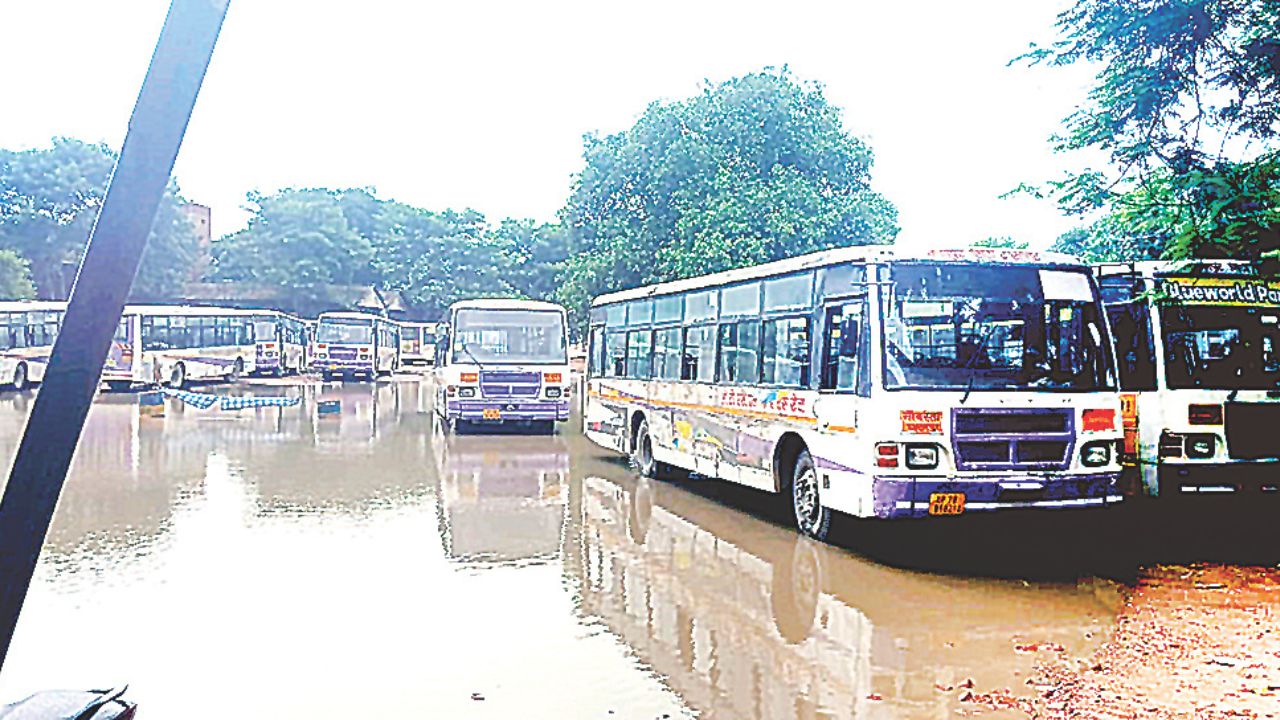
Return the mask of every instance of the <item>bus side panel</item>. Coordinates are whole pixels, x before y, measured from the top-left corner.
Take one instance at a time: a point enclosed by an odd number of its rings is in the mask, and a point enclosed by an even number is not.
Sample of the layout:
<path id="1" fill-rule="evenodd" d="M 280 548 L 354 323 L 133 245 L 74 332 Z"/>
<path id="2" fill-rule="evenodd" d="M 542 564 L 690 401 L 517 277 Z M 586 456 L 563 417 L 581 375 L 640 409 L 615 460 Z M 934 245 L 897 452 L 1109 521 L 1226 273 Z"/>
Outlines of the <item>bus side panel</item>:
<path id="1" fill-rule="evenodd" d="M 613 381 L 605 381 L 598 379 L 592 379 L 587 382 L 588 399 L 583 419 L 584 433 L 590 440 L 603 447 L 625 454 L 627 453 L 626 443 L 627 423 L 630 416 L 631 407 Z"/>

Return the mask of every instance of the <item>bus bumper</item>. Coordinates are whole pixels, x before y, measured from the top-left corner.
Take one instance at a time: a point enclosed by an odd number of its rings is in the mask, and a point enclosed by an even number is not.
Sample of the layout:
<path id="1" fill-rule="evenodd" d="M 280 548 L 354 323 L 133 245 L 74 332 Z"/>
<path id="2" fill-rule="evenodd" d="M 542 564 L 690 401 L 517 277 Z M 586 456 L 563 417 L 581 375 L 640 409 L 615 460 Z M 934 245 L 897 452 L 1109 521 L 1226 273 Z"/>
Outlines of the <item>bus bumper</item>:
<path id="1" fill-rule="evenodd" d="M 1011 509 L 1063 509 L 1111 506 L 1121 503 L 1123 498 L 1119 490 L 1120 471 L 1107 473 L 1066 473 L 1050 477 L 1009 475 L 982 477 L 928 477 L 878 476 L 874 478 L 872 492 L 875 517 L 884 518 L 929 517 L 931 495 L 938 493 L 964 493 L 964 514 Z"/>
<path id="2" fill-rule="evenodd" d="M 565 421 L 569 420 L 570 406 L 568 400 L 522 402 L 488 401 L 482 400 L 449 400 L 446 407 L 446 419 L 473 422 L 497 422 L 554 421 Z"/>
<path id="3" fill-rule="evenodd" d="M 1161 498 L 1196 500 L 1202 501 L 1207 496 L 1235 495 L 1239 496 L 1280 495 L 1280 463 L 1273 462 L 1175 463 L 1162 463 L 1157 470 L 1158 493 Z"/>

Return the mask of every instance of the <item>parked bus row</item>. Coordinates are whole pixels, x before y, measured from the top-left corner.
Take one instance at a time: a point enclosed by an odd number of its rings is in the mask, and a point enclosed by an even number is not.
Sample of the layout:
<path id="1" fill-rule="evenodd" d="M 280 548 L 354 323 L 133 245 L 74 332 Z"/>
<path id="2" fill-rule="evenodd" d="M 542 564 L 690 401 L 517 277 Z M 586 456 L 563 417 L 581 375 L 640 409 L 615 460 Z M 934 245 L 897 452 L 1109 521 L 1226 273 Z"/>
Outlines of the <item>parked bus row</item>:
<path id="1" fill-rule="evenodd" d="M 194 381 L 233 380 L 245 375 L 288 375 L 311 371 L 321 373 L 326 379 L 372 377 L 397 371 L 402 364 L 434 362 L 434 349 L 425 352 L 423 342 L 434 343 L 436 324 L 399 322 L 364 313 L 325 313 L 313 321 L 272 310 L 191 306 L 127 305 L 110 347 L 102 378 L 111 388 L 120 390 L 139 385 L 159 385 L 181 388 Z M 0 303 L 0 382 L 19 389 L 41 381 L 66 309 L 65 302 L 15 301 Z M 415 341 L 402 346 L 405 333 L 410 333 Z"/>

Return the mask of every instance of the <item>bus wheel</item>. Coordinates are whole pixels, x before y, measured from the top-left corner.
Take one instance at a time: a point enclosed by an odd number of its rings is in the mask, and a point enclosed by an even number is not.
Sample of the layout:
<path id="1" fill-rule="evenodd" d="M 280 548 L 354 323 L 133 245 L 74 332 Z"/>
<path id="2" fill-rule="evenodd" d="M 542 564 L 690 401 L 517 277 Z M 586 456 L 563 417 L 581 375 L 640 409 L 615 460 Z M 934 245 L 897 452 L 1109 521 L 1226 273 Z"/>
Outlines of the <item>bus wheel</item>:
<path id="1" fill-rule="evenodd" d="M 186 376 L 185 365 L 182 363 L 178 363 L 173 368 L 170 375 L 169 386 L 175 389 L 183 389 L 186 383 Z"/>
<path id="2" fill-rule="evenodd" d="M 647 419 L 642 418 L 637 428 L 635 440 L 633 446 L 631 460 L 633 465 L 642 477 L 656 479 L 658 475 L 658 463 L 654 458 L 652 440 L 648 427 Z"/>
<path id="3" fill-rule="evenodd" d="M 819 540 L 825 540 L 829 534 L 831 521 L 831 511 L 822 505 L 820 496 L 818 475 L 808 449 L 801 451 L 796 460 L 791 485 L 792 504 L 798 528 L 805 534 Z"/>
<path id="4" fill-rule="evenodd" d="M 12 382 L 12 386 L 14 390 L 21 391 L 27 389 L 28 385 L 28 370 L 25 363 L 19 363 L 15 369 L 14 376 Z"/>
<path id="5" fill-rule="evenodd" d="M 237 357 L 233 365 L 230 373 L 227 379 L 233 382 L 239 381 L 242 376 L 244 371 L 244 363 L 242 358 Z"/>

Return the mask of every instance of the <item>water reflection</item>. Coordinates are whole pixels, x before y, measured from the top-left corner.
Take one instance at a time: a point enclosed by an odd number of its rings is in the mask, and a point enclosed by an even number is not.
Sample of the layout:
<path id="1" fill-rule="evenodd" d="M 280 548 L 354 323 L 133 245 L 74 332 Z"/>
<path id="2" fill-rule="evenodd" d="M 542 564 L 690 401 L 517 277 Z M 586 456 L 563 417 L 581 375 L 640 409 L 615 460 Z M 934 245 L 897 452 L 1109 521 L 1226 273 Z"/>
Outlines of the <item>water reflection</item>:
<path id="1" fill-rule="evenodd" d="M 475 436 L 446 434 L 437 420 L 433 441 L 439 486 L 438 507 L 442 545 L 447 557 L 463 562 L 485 562 L 546 561 L 559 557 L 570 465 L 568 444 L 559 436 L 530 435 Z"/>
<path id="2" fill-rule="evenodd" d="M 580 588 L 583 613 L 602 620 L 704 718 L 806 718 L 949 717 L 965 706 L 961 699 L 968 680 L 987 690 L 1010 688 L 1023 695 L 1034 655 L 1014 650 L 1018 644 L 1057 643 L 1076 655 L 1090 651 L 1102 637 L 1120 598 L 1108 585 L 1044 586 L 1002 581 L 977 581 L 894 570 L 717 506 L 703 498 L 669 485 L 595 476 L 582 479 L 581 530 L 573 560 L 565 563 Z"/>

